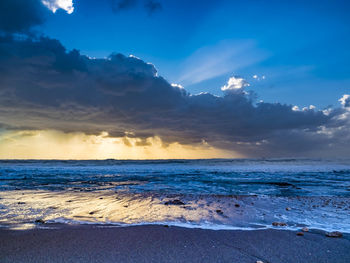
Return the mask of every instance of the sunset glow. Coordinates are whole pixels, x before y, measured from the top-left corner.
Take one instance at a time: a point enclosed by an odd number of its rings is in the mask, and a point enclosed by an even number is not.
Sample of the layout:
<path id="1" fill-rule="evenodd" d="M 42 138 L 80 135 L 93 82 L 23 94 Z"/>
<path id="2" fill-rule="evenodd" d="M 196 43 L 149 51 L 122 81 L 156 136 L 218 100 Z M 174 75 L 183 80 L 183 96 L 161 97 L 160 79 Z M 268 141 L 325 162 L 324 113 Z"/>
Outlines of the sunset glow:
<path id="1" fill-rule="evenodd" d="M 196 145 L 182 145 L 178 143 L 164 144 L 159 137 L 153 137 L 145 139 L 123 137 L 121 138 L 112 138 L 107 136 L 107 132 L 99 135 L 88 135 L 81 133 L 64 133 L 56 131 L 17 131 L 19 132 L 4 133 L 0 135 L 0 158 L 3 159 L 189 159 L 212 158 L 239 158 L 244 157 L 231 151 L 226 151 L 214 148 L 204 143 Z"/>

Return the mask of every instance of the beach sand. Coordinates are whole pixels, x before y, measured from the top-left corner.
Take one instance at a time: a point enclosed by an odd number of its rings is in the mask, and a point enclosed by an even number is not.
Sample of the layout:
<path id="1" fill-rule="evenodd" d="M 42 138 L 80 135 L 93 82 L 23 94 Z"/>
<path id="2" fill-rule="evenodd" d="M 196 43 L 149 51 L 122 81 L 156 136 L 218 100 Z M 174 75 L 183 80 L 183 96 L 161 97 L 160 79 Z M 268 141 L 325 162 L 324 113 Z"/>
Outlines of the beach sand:
<path id="1" fill-rule="evenodd" d="M 342 238 L 330 238 L 325 236 L 324 232 L 318 231 L 307 232 L 302 236 L 297 236 L 295 231 L 279 230 L 257 230 L 253 231 L 193 229 L 177 227 L 169 227 L 152 225 L 144 226 L 116 227 L 102 227 L 94 225 L 70 226 L 60 226 L 55 229 L 12 230 L 0 229 L 0 262 L 37 262 L 171 262 L 231 262 L 254 263 L 258 260 L 273 263 L 314 263 L 321 263 L 325 262 L 334 263 L 350 263 L 350 235 L 346 235 Z"/>

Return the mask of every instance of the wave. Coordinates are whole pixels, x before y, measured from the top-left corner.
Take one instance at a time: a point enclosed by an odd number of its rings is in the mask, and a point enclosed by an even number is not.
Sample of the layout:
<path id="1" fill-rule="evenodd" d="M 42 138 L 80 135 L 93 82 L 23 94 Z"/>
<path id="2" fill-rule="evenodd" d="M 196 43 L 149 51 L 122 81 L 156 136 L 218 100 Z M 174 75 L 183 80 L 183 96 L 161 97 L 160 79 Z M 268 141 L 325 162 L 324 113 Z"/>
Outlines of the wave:
<path id="1" fill-rule="evenodd" d="M 256 224 L 256 225 L 239 226 L 220 224 L 213 224 L 208 222 L 204 223 L 177 222 L 167 221 L 152 222 L 130 223 L 132 224 L 109 222 L 91 222 L 78 220 L 74 220 L 59 218 L 54 220 L 48 221 L 46 227 L 51 227 L 50 224 L 54 227 L 58 224 L 69 225 L 93 225 L 101 227 L 127 227 L 140 226 L 155 225 L 167 227 L 180 227 L 194 229 L 217 230 L 230 230 L 251 231 L 271 229 L 290 231 L 300 231 L 304 227 L 309 225 L 300 224 L 292 226 L 279 227 L 275 227 L 271 225 Z M 327 232 L 338 231 L 341 229 L 323 225 L 322 226 L 314 227 L 309 228 L 310 231 L 315 230 L 319 230 Z M 350 233 L 350 229 L 346 228 L 341 228 L 342 233 Z"/>

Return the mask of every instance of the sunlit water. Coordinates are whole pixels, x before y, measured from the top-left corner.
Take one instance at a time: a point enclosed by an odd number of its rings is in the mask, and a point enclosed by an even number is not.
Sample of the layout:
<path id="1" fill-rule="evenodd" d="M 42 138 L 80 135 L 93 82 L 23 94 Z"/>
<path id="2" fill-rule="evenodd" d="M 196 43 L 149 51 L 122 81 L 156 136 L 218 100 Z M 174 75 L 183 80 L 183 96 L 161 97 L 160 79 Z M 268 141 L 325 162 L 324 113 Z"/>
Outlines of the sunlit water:
<path id="1" fill-rule="evenodd" d="M 350 163 L 346 161 L 302 160 L 192 160 L 146 161 L 0 161 L 0 222 L 2 226 L 20 229 L 35 227 L 49 227 L 51 223 L 88 224 L 110 224 L 122 226 L 140 224 L 162 224 L 215 229 L 253 229 L 270 228 L 275 221 L 288 223 L 286 229 L 297 229 L 303 226 L 326 230 L 337 230 L 350 233 Z M 45 220 L 45 225 L 35 221 L 40 219 Z"/>

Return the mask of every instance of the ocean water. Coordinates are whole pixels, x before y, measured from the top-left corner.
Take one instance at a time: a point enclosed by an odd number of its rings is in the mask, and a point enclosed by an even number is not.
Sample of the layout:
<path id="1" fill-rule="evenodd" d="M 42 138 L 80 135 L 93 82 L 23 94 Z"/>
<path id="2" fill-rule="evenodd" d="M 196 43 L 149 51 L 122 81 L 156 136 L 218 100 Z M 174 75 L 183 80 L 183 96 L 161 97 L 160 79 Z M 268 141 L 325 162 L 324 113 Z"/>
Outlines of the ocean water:
<path id="1" fill-rule="evenodd" d="M 123 226 L 146 224 L 158 224 L 215 229 L 243 229 L 247 230 L 273 228 L 272 222 L 284 222 L 288 225 L 281 229 L 298 229 L 304 226 L 330 231 L 336 230 L 350 233 L 350 162 L 346 160 L 282 159 L 255 160 L 251 159 L 213 159 L 211 160 L 171 160 L 125 161 L 114 160 L 92 161 L 0 161 L 0 226 L 16 229 L 23 229 L 35 227 L 50 227 L 56 223 L 75 224 L 93 224 Z M 44 225 L 37 220 L 45 220 Z"/>

